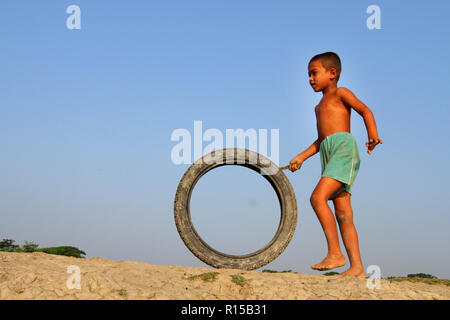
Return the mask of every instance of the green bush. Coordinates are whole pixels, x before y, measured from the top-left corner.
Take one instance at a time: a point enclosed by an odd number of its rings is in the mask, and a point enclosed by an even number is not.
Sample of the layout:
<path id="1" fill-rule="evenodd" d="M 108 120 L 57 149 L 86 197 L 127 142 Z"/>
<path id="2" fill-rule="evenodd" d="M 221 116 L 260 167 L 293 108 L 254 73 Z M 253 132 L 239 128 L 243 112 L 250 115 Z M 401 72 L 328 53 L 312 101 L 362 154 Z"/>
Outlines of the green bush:
<path id="1" fill-rule="evenodd" d="M 25 253 L 36 252 L 42 252 L 50 254 L 69 256 L 80 258 L 84 258 L 85 252 L 75 247 L 69 246 L 65 246 L 45 248 L 39 248 L 38 249 L 39 245 L 33 242 L 24 241 L 26 243 L 21 247 L 14 244 L 15 241 L 11 239 L 3 239 L 0 243 L 0 251 L 9 252 Z"/>
<path id="2" fill-rule="evenodd" d="M 85 255 L 87 254 L 83 251 L 75 247 L 69 246 L 62 246 L 58 247 L 54 247 L 37 249 L 36 251 L 42 252 L 50 254 L 60 255 L 69 256 L 80 258 L 85 258 L 81 255 Z"/>
<path id="3" fill-rule="evenodd" d="M 407 277 L 410 278 L 419 278 L 432 279 L 436 279 L 438 278 L 434 276 L 429 274 L 422 273 L 418 273 L 416 274 L 408 274 Z"/>

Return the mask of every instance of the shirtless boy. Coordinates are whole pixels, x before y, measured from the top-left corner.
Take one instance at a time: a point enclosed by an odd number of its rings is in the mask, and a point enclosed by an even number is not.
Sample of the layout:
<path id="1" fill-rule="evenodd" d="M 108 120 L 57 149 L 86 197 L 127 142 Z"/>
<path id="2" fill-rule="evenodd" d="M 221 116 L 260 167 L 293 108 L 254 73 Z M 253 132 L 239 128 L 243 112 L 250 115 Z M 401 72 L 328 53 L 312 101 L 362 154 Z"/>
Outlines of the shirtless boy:
<path id="1" fill-rule="evenodd" d="M 318 139 L 308 148 L 290 161 L 289 169 L 293 172 L 299 169 L 304 161 L 320 151 L 322 176 L 311 196 L 310 202 L 319 220 L 326 237 L 328 248 L 328 254 L 322 262 L 312 266 L 312 269 L 323 271 L 346 265 L 346 258 L 341 252 L 335 219 L 327 201 L 332 199 L 342 239 L 350 261 L 350 268 L 340 275 L 346 275 L 365 276 L 359 249 L 357 232 L 353 223 L 353 213 L 350 200 L 351 188 L 359 169 L 360 160 L 358 148 L 354 138 L 350 131 L 350 117 L 352 108 L 363 117 L 368 134 L 367 151 L 370 155 L 376 145 L 383 143 L 378 134 L 374 116 L 370 109 L 363 103 L 349 90 L 343 87 L 336 87 L 341 71 L 341 63 L 338 55 L 332 52 L 327 52 L 315 56 L 311 59 L 308 66 L 309 82 L 315 92 L 322 91 L 323 97 L 315 109 L 317 123 Z"/>

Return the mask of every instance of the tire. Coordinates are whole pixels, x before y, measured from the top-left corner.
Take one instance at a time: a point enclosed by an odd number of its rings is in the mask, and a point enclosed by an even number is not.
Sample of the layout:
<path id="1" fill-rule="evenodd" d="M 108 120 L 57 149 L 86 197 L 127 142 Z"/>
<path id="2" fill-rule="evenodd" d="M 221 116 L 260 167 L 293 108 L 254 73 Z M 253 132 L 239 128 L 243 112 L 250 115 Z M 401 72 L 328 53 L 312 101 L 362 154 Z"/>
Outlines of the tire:
<path id="1" fill-rule="evenodd" d="M 246 149 L 234 148 L 215 151 L 206 155 L 194 162 L 184 174 L 178 186 L 174 202 L 174 214 L 176 226 L 181 238 L 189 250 L 203 262 L 216 268 L 226 268 L 252 270 L 259 268 L 273 261 L 284 251 L 294 234 L 297 222 L 297 204 L 294 191 L 286 175 L 269 159 L 262 155 Z M 209 171 L 222 165 L 239 165 L 247 167 L 263 175 L 269 182 L 275 190 L 279 200 L 281 211 L 280 224 L 274 237 L 266 246 L 252 253 L 244 255 L 229 255 L 218 251 L 210 247 L 198 234 L 193 226 L 190 214 L 190 200 L 192 192 L 198 180 Z"/>

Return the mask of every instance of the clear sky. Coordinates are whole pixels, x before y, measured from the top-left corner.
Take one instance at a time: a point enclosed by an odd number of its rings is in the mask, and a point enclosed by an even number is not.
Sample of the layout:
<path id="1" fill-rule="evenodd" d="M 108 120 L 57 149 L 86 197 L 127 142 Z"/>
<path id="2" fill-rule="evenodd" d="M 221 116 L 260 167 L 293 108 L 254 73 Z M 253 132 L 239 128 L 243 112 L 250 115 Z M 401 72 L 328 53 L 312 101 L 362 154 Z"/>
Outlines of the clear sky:
<path id="1" fill-rule="evenodd" d="M 314 108 L 322 96 L 308 85 L 307 64 L 312 55 L 327 51 L 337 52 L 343 62 L 339 85 L 351 89 L 374 113 L 382 142 L 369 157 L 366 151 L 367 134 L 361 117 L 353 111 L 351 128 L 360 149 L 361 167 L 352 189 L 352 203 L 364 266 L 379 265 L 382 277 L 422 272 L 450 279 L 449 153 L 448 140 L 450 62 L 449 57 L 450 1 L 234 1 L 43 1 L 2 0 L 0 4 L 0 149 L 0 238 L 15 239 L 21 246 L 26 239 L 43 247 L 71 245 L 86 251 L 88 257 L 98 256 L 118 260 L 135 260 L 158 265 L 205 266 L 184 245 L 176 230 L 173 214 L 173 202 L 178 182 L 190 165 L 175 165 L 171 160 L 171 151 L 176 143 L 169 139 L 176 128 L 184 128 L 193 133 L 194 120 L 202 121 L 203 129 L 279 129 L 280 165 L 288 164 L 291 158 L 311 145 L 317 137 Z M 263 178 L 250 170 L 235 166 L 226 166 L 210 172 L 200 180 L 193 194 L 191 208 L 194 223 L 205 240 L 218 249 L 231 254 L 248 253 L 265 245 L 275 233 L 279 210 L 275 193 Z M 308 200 L 320 177 L 319 154 L 311 158 L 295 173 L 285 171 L 295 190 L 299 211 L 298 225 L 292 241 L 280 257 L 263 268 L 317 274 L 310 266 L 321 261 L 327 255 L 325 237 Z M 81 7 L 81 30 L 68 30 L 66 8 L 73 3 Z M 374 3 L 381 9 L 381 29 L 368 30 L 366 9 Z"/>

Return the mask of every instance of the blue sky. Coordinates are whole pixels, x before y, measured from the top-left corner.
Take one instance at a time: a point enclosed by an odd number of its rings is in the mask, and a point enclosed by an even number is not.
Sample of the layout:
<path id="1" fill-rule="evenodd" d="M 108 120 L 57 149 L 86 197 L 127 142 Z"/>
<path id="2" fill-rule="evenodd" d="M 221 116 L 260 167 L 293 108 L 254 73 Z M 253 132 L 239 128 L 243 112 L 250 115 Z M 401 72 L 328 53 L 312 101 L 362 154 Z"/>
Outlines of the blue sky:
<path id="1" fill-rule="evenodd" d="M 308 87 L 307 64 L 312 55 L 327 51 L 337 52 L 343 62 L 339 85 L 351 89 L 374 113 L 380 138 L 385 142 L 369 156 L 364 148 L 367 136 L 362 118 L 353 111 L 351 128 L 360 149 L 361 167 L 353 188 L 352 202 L 364 266 L 379 265 L 383 276 L 423 272 L 450 279 L 448 185 L 450 156 L 447 139 L 449 112 L 449 19 L 441 13 L 450 11 L 450 2 L 350 1 L 338 2 L 258 1 L 2 1 L 0 5 L 1 68 L 0 75 L 0 145 L 2 152 L 0 159 L 0 238 L 15 239 L 20 245 L 26 240 L 45 246 L 73 245 L 86 251 L 88 257 L 98 256 L 118 260 L 134 260 L 160 265 L 205 266 L 184 245 L 177 232 L 173 217 L 173 201 L 178 183 L 189 165 L 173 165 L 170 155 L 175 143 L 169 139 L 174 129 L 183 128 L 193 132 L 194 120 L 201 120 L 205 129 L 279 129 L 280 165 L 288 164 L 291 158 L 308 147 L 317 137 L 314 108 L 322 96 Z M 194 223 L 206 241 L 228 253 L 247 253 L 266 244 L 275 232 L 279 209 L 275 194 L 263 177 L 243 168 L 226 166 L 211 172 L 202 178 L 194 191 L 191 206 Z M 320 225 L 309 203 L 309 197 L 320 177 L 319 154 L 306 161 L 300 171 L 286 173 L 294 188 L 298 202 L 299 218 L 295 235 L 282 256 L 263 268 L 315 273 L 310 267 L 326 256 L 326 242 Z M 81 7 L 81 30 L 66 29 L 66 8 L 73 3 Z M 366 25 L 368 5 L 377 4 L 381 10 L 381 30 L 369 30 Z"/>

